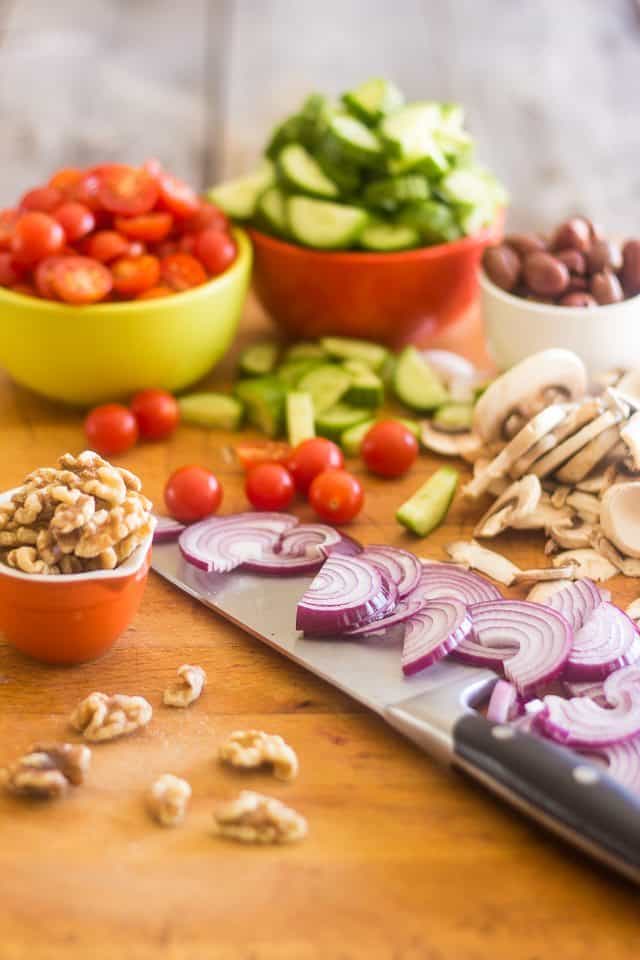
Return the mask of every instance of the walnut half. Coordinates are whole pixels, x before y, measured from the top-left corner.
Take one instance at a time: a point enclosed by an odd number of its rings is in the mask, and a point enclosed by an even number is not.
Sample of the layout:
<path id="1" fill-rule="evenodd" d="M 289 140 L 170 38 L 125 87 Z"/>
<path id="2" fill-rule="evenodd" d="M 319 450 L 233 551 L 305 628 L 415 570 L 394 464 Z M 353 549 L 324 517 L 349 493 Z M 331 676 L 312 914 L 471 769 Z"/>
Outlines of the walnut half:
<path id="1" fill-rule="evenodd" d="M 69 784 L 78 785 L 82 783 L 90 765 L 91 751 L 87 746 L 67 743 L 33 744 L 28 752 L 7 768 L 5 772 L 5 782 L 7 789 L 18 795 L 46 799 L 50 799 L 61 796 L 67 791 Z"/>
<path id="2" fill-rule="evenodd" d="M 271 765 L 275 777 L 281 780 L 290 781 L 296 777 L 299 767 L 296 752 L 278 735 L 270 734 L 257 730 L 237 731 L 230 734 L 226 741 L 220 746 L 218 756 L 221 761 L 240 768 L 255 768 L 265 765 Z"/>
<path id="3" fill-rule="evenodd" d="M 81 732 L 86 740 L 98 742 L 113 739 L 131 733 L 150 722 L 152 715 L 152 706 L 144 697 L 118 694 L 110 695 L 95 691 L 79 703 L 70 717 L 70 723 L 77 730 Z"/>
<path id="4" fill-rule="evenodd" d="M 219 805 L 214 814 L 216 832 L 220 835 L 243 843 L 266 844 L 278 844 L 298 841 L 307 835 L 308 827 L 306 819 L 298 813 L 278 800 L 252 791 L 242 791 L 235 800 Z"/>
<path id="5" fill-rule="evenodd" d="M 189 664 L 183 664 L 177 671 L 177 679 L 172 681 L 165 690 L 163 696 L 163 704 L 174 707 L 186 707 L 199 698 L 206 683 L 207 678 L 204 669 L 199 666 L 193 666 Z"/>
<path id="6" fill-rule="evenodd" d="M 171 827 L 180 824 L 184 820 L 188 803 L 191 797 L 192 792 L 190 784 L 185 780 L 170 774 L 163 774 L 154 781 L 148 791 L 147 802 L 149 811 L 154 819 L 163 826 Z"/>

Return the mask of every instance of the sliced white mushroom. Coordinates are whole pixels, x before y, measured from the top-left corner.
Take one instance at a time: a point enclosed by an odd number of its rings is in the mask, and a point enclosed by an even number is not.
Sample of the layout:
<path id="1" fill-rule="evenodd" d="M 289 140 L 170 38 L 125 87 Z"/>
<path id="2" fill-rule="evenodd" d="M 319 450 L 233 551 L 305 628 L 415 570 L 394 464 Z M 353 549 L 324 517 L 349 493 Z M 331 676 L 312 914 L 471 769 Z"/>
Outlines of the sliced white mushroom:
<path id="1" fill-rule="evenodd" d="M 540 503 L 534 512 L 526 516 L 516 519 L 512 525 L 514 529 L 521 530 L 542 530 L 547 531 L 553 526 L 568 526 L 572 524 L 573 512 L 565 508 L 555 508 L 550 503 L 545 501 Z"/>
<path id="2" fill-rule="evenodd" d="M 565 504 L 568 497 L 572 490 L 571 486 L 561 485 L 554 489 L 551 495 L 551 505 L 557 508 L 562 508 Z"/>
<path id="3" fill-rule="evenodd" d="M 606 536 L 625 556 L 640 558 L 640 480 L 626 483 L 618 483 L 610 487 L 605 493 L 601 502 L 600 523 Z"/>
<path id="4" fill-rule="evenodd" d="M 573 575 L 575 568 L 575 564 L 569 563 L 564 566 L 524 570 L 515 575 L 514 582 L 516 583 L 532 581 L 541 582 L 564 580 L 570 579 Z"/>
<path id="5" fill-rule="evenodd" d="M 585 577 L 595 581 L 605 581 L 616 575 L 617 569 L 608 559 L 602 556 L 594 548 L 583 548 L 559 553 L 552 560 L 553 567 L 566 567 L 574 563 L 573 580 Z"/>
<path id="6" fill-rule="evenodd" d="M 478 435 L 470 432 L 458 433 L 442 431 L 434 428 L 430 421 L 424 421 L 421 425 L 421 441 L 424 447 L 442 456 L 455 457 L 461 457 L 472 462 L 476 459 L 482 449 L 482 442 Z"/>
<path id="7" fill-rule="evenodd" d="M 529 592 L 527 596 L 527 600 L 540 603 L 544 603 L 553 595 L 566 587 L 571 585 L 572 581 L 569 579 L 558 579 L 554 581 L 541 581 L 535 584 Z"/>
<path id="8" fill-rule="evenodd" d="M 563 465 L 555 474 L 556 478 L 564 483 L 574 484 L 584 479 L 618 443 L 621 433 L 617 425 L 611 425 L 587 444 Z M 640 423 L 639 425 L 639 441 L 640 439 Z"/>
<path id="9" fill-rule="evenodd" d="M 595 535 L 592 545 L 600 554 L 611 562 L 616 567 L 619 572 L 628 577 L 640 577 L 640 558 L 623 556 L 616 548 L 612 542 L 600 533 Z"/>
<path id="10" fill-rule="evenodd" d="M 640 367 L 627 372 L 619 379 L 615 385 L 616 389 L 623 394 L 637 403 L 640 402 Z"/>
<path id="11" fill-rule="evenodd" d="M 555 471 L 571 457 L 603 432 L 619 421 L 620 415 L 607 410 L 574 434 L 539 460 L 533 464 L 530 471 L 542 478 Z"/>
<path id="12" fill-rule="evenodd" d="M 566 416 L 561 423 L 545 436 L 521 458 L 514 465 L 511 469 L 511 475 L 515 478 L 530 472 L 532 466 L 546 454 L 558 447 L 563 441 L 577 433 L 581 428 L 594 421 L 602 412 L 602 404 L 598 399 L 590 397 L 578 405 L 566 405 Z"/>
<path id="13" fill-rule="evenodd" d="M 513 525 L 514 521 L 525 518 L 535 511 L 539 503 L 542 492 L 538 478 L 530 475 L 522 479 L 510 484 L 492 505 L 479 521 L 474 530 L 474 536 L 485 537 L 493 537 Z"/>
<path id="14" fill-rule="evenodd" d="M 482 546 L 474 540 L 468 541 L 456 541 L 446 545 L 445 549 L 450 558 L 455 562 L 476 570 L 507 586 L 514 582 L 514 578 L 519 571 L 518 567 L 502 555 Z"/>
<path id="15" fill-rule="evenodd" d="M 555 524 L 549 527 L 548 531 L 553 547 L 545 548 L 546 553 L 558 552 L 558 548 L 572 550 L 591 546 L 596 530 L 595 525 L 585 522 L 578 515 L 573 514 L 573 523 L 565 524 Z"/>
<path id="16" fill-rule="evenodd" d="M 637 600 L 632 601 L 626 609 L 626 614 L 633 620 L 637 622 L 640 621 L 640 598 L 635 599 Z"/>
<path id="17" fill-rule="evenodd" d="M 624 425 L 620 431 L 620 436 L 626 447 L 634 470 L 640 470 L 640 412 L 636 412 Z"/>
<path id="18" fill-rule="evenodd" d="M 566 504 L 578 513 L 582 519 L 589 523 L 597 523 L 600 517 L 601 503 L 597 497 L 591 494 L 576 490 L 571 492 L 567 497 Z"/>
<path id="19" fill-rule="evenodd" d="M 602 468 L 597 472 L 586 477 L 575 485 L 576 489 L 581 491 L 597 495 L 601 495 L 616 481 L 617 468 L 615 464 L 610 464 L 603 469 Z"/>
<path id="20" fill-rule="evenodd" d="M 586 391 L 587 379 L 584 363 L 576 354 L 564 349 L 552 348 L 527 357 L 496 379 L 479 399 L 474 411 L 473 427 L 486 443 L 505 438 L 503 431 L 504 425 L 511 414 L 518 413 L 530 416 L 544 403 L 548 403 L 551 392 L 559 391 L 558 395 L 570 400 L 581 398 Z"/>

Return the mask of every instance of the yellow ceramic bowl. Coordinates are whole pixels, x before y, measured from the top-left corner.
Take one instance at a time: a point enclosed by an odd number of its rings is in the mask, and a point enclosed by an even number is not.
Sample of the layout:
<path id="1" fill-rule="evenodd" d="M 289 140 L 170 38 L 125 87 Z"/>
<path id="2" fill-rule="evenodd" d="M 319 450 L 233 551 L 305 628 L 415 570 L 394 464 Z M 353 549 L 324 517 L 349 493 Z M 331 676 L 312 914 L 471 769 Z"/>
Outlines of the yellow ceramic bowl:
<path id="1" fill-rule="evenodd" d="M 201 378 L 225 353 L 234 337 L 248 286 L 252 261 L 251 245 L 245 233 L 237 229 L 238 258 L 225 273 L 196 288 L 165 298 L 77 307 L 18 294 L 0 287 L 0 363 L 17 382 L 53 399 L 76 405 L 89 405 L 125 397 L 140 389 L 154 386 L 177 392 Z"/>

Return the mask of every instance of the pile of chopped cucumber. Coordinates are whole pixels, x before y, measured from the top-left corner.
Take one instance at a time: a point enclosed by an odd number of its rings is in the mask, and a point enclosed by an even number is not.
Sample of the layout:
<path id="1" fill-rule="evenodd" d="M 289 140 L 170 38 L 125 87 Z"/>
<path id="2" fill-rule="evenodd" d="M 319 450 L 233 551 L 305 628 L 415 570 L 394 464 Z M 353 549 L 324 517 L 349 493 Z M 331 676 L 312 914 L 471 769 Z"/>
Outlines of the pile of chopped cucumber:
<path id="1" fill-rule="evenodd" d="M 463 111 L 457 104 L 423 101 L 406 104 L 402 92 L 392 83 L 377 77 L 342 95 L 337 103 L 318 93 L 308 96 L 298 111 L 285 119 L 271 134 L 261 167 L 249 176 L 221 184 L 209 191 L 209 198 L 235 220 L 248 222 L 265 232 L 305 246 L 320 249 L 359 249 L 388 252 L 447 242 L 474 233 L 493 222 L 497 208 L 506 205 L 506 193 L 494 175 L 474 161 L 474 141 L 463 125 Z"/>
<path id="2" fill-rule="evenodd" d="M 285 436 L 293 446 L 318 434 L 339 443 L 348 457 L 358 455 L 363 438 L 378 416 L 380 408 L 391 396 L 406 408 L 407 414 L 429 415 L 444 429 L 469 429 L 474 406 L 451 400 L 442 381 L 415 347 L 409 346 L 396 355 L 382 345 L 368 341 L 339 337 L 324 338 L 284 345 L 270 339 L 255 343 L 245 349 L 239 358 L 238 377 L 233 394 L 199 393 L 183 396 L 179 401 L 182 421 L 234 431 L 246 422 L 271 438 Z M 420 426 L 416 419 L 405 419 L 401 409 L 398 416 L 419 438 Z"/>

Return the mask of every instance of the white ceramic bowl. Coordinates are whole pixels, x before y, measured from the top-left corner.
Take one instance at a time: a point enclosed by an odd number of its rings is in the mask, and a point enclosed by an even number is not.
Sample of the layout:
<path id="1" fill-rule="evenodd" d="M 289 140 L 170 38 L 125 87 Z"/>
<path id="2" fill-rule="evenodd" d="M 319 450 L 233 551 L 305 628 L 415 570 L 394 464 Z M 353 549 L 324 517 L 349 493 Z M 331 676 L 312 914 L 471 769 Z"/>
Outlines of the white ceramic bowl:
<path id="1" fill-rule="evenodd" d="M 618 303 L 590 308 L 575 308 L 544 304 L 526 300 L 506 292 L 493 284 L 481 269 L 480 278 L 482 307 L 486 333 L 497 365 L 501 369 L 510 367 L 531 354 L 553 347 L 567 348 L 581 356 L 591 374 L 617 367 L 628 367 L 640 366 L 640 295 Z"/>

